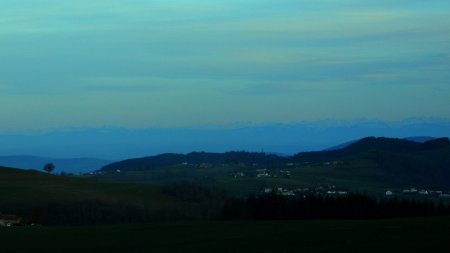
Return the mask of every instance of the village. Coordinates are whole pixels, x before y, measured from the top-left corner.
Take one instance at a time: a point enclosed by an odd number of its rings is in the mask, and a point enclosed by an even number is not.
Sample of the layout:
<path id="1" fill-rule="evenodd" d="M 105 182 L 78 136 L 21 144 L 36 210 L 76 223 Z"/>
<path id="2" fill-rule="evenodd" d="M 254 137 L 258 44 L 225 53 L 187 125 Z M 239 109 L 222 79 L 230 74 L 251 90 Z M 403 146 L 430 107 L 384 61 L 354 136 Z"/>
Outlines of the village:
<path id="1" fill-rule="evenodd" d="M 273 188 L 267 187 L 260 190 L 259 194 L 275 194 L 285 196 L 292 196 L 290 197 L 299 196 L 303 197 L 312 196 L 343 196 L 347 195 L 352 192 L 347 189 L 338 187 L 334 185 L 324 185 L 326 186 L 306 187 L 301 187 L 293 189 L 286 187 L 277 187 Z M 441 190 L 430 190 L 422 189 L 418 190 L 417 188 L 413 187 L 399 191 L 387 190 L 380 196 L 389 198 L 394 197 L 415 197 L 434 199 L 450 199 L 450 192 L 446 192 Z"/>
<path id="2" fill-rule="evenodd" d="M 420 196 L 424 197 L 441 198 L 446 198 L 450 199 L 450 192 L 446 192 L 442 190 L 437 190 L 421 189 L 415 187 L 404 189 L 400 191 L 387 190 L 385 193 L 385 196 Z"/>
<path id="3" fill-rule="evenodd" d="M 344 196 L 348 194 L 347 190 L 337 188 L 334 184 L 329 186 L 307 187 L 292 189 L 285 188 L 281 187 L 271 188 L 265 188 L 260 191 L 261 194 L 276 194 L 284 196 L 300 196 L 304 198 L 308 196 L 330 196 L 334 195 L 339 196 Z"/>
<path id="4" fill-rule="evenodd" d="M 260 178 L 287 178 L 291 177 L 291 172 L 290 170 L 280 169 L 271 169 L 273 170 L 265 169 L 258 169 L 249 172 L 245 172 L 241 171 L 231 173 L 231 176 L 234 178 L 253 177 Z"/>
<path id="5" fill-rule="evenodd" d="M 319 185 L 312 187 L 299 187 L 294 189 L 282 186 L 273 188 L 266 188 L 259 190 L 260 194 L 273 194 L 273 193 L 285 196 L 303 196 L 303 197 L 315 195 L 330 196 L 346 196 L 350 191 L 345 187 L 338 187 L 335 185 L 329 184 L 331 185 Z M 378 195 L 385 197 L 414 197 L 438 199 L 450 199 L 450 191 L 426 189 L 419 187 L 409 187 L 411 188 L 399 189 L 387 189 Z M 264 178 L 291 178 L 291 171 L 287 169 L 274 169 L 261 168 L 250 171 L 239 171 L 231 173 L 231 176 L 236 179 L 246 177 L 263 179 Z M 327 166 L 340 165 L 344 162 L 341 161 L 333 161 L 324 163 L 322 164 Z M 291 166 L 296 166 L 296 164 L 288 164 Z"/>

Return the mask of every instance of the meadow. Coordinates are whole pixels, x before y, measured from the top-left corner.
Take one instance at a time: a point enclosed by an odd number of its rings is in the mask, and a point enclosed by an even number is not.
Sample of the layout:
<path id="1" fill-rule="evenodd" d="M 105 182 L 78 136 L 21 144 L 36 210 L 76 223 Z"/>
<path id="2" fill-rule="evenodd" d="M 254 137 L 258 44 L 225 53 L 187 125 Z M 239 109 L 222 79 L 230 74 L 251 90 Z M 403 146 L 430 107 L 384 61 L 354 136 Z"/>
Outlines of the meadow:
<path id="1" fill-rule="evenodd" d="M 59 252 L 113 253 L 126 252 L 320 252 L 411 252 L 448 251 L 450 247 L 448 242 L 450 231 L 450 217 L 432 217 L 379 220 L 343 220 L 227 221 L 209 220 L 216 215 L 214 209 L 221 205 L 212 201 L 222 196 L 220 191 L 212 190 L 195 185 L 178 185 L 150 184 L 155 175 L 148 172 L 133 172 L 104 174 L 112 178 L 87 178 L 58 176 L 31 171 L 25 171 L 8 168 L 0 168 L 0 207 L 3 212 L 27 215 L 27 210 L 48 212 L 50 219 L 40 219 L 49 223 L 42 225 L 27 225 L 15 227 L 0 227 L 0 252 L 10 253 Z M 246 189 L 250 191 L 265 185 L 290 183 L 294 186 L 306 183 L 315 177 L 321 177 L 323 172 L 333 170 L 324 166 L 293 170 L 292 178 L 274 178 L 256 179 L 232 178 L 228 175 L 219 173 L 216 178 L 209 178 L 211 184 L 227 188 L 237 192 Z M 69 214 L 77 226 L 70 225 L 72 221 L 58 219 Z M 335 174 L 325 181 L 331 183 L 338 178 Z M 347 172 L 334 168 L 338 174 Z M 112 220 L 104 219 L 107 212 Z M 353 178 L 347 178 L 348 182 L 353 182 Z M 118 224 L 116 225 L 94 225 L 96 224 Z M 155 218 L 147 217 L 145 212 Z M 162 181 L 166 184 L 173 180 Z M 191 196 L 203 196 L 198 199 Z M 79 221 L 88 218 L 88 222 Z M 320 171 L 314 176 L 313 171 Z M 147 173 L 148 178 L 142 177 Z M 56 207 L 58 212 L 52 211 Z M 139 221 L 141 215 L 143 220 Z"/>
<path id="2" fill-rule="evenodd" d="M 450 231 L 450 217 L 435 217 L 433 218 L 421 218 L 361 221 L 332 220 L 298 221 L 235 222 L 180 222 L 103 226 L 61 227 L 22 227 L 0 228 L 0 234 L 1 252 L 7 253 L 68 252 L 100 253 L 139 252 L 275 252 L 434 252 L 440 251 L 444 252 L 450 249 L 448 242 Z"/>

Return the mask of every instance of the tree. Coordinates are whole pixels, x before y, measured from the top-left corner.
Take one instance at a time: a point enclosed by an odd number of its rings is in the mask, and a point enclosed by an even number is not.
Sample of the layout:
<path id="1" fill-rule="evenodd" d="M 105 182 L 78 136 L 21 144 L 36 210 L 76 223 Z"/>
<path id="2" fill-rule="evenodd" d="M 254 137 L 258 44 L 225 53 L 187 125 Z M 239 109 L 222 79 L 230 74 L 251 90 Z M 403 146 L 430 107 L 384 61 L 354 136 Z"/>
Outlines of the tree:
<path id="1" fill-rule="evenodd" d="M 54 164 L 53 163 L 50 163 L 46 164 L 43 168 L 43 170 L 47 172 L 47 173 L 51 173 L 55 168 Z"/>

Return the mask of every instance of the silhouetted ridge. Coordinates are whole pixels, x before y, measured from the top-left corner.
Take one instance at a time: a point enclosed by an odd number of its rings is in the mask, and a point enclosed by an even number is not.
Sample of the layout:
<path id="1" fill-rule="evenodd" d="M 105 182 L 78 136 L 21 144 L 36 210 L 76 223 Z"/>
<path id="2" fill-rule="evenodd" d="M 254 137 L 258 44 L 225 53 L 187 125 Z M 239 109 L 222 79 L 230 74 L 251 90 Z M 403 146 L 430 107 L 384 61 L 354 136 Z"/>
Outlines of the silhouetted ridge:
<path id="1" fill-rule="evenodd" d="M 361 140 L 350 145 L 344 149 L 350 152 L 357 152 L 373 150 L 380 150 L 388 152 L 402 153 L 407 152 L 413 152 L 419 150 L 421 145 L 420 143 L 415 142 L 402 139 L 398 139 L 379 137 L 380 138 L 372 137 L 362 138 Z"/>
<path id="2" fill-rule="evenodd" d="M 448 138 L 438 138 L 422 143 L 411 141 L 404 139 L 377 137 L 367 137 L 355 142 L 354 142 L 343 148 L 334 150 L 330 150 L 314 152 L 305 152 L 299 153 L 293 156 L 294 161 L 309 162 L 313 162 L 326 161 L 338 159 L 342 159 L 367 152 L 373 152 L 377 151 L 385 153 L 398 154 L 411 154 L 417 152 L 450 147 L 450 142 Z"/>
<path id="3" fill-rule="evenodd" d="M 422 148 L 425 149 L 437 149 L 444 148 L 450 146 L 450 142 L 449 138 L 445 137 L 446 138 L 439 138 L 432 140 L 426 142 L 422 144 Z"/>
<path id="4" fill-rule="evenodd" d="M 348 148 L 352 148 L 356 150 L 370 150 L 368 149 L 376 150 L 380 150 L 397 153 L 405 153 L 425 150 L 432 149 L 436 149 L 443 148 L 449 145 L 450 143 L 449 139 L 447 137 L 443 138 L 437 138 L 430 140 L 426 141 L 422 143 L 405 139 L 399 139 L 379 137 L 379 138 L 372 137 L 368 137 L 350 145 Z"/>

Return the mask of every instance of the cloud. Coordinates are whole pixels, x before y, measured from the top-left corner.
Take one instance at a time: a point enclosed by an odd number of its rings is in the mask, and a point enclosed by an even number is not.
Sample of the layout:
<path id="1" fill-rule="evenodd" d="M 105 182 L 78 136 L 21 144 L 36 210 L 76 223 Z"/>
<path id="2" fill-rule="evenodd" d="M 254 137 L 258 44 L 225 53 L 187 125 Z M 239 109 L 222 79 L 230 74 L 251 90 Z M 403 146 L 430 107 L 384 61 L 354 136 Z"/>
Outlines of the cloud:
<path id="1" fill-rule="evenodd" d="M 99 91 L 102 92 L 106 91 L 121 92 L 151 92 L 164 91 L 168 89 L 167 82 L 166 80 L 163 81 L 160 79 L 145 77 L 113 77 L 98 77 L 81 79 L 78 84 L 91 92 Z"/>
<path id="2" fill-rule="evenodd" d="M 34 114 L 47 114 L 47 121 L 86 122 L 121 124 L 121 117 L 125 117 L 133 125 L 145 124 L 140 120 L 150 114 L 153 118 L 146 121 L 182 124 L 210 121 L 247 121 L 249 116 L 262 121 L 292 121 L 299 117 L 310 118 L 323 116 L 348 117 L 365 114 L 383 118 L 393 114 L 381 100 L 395 101 L 392 93 L 406 94 L 395 100 L 405 106 L 395 116 L 414 116 L 413 101 L 426 93 L 431 102 L 422 102 L 420 110 L 435 115 L 436 105 L 445 103 L 444 94 L 437 96 L 437 91 L 448 90 L 450 42 L 450 2 L 442 0 L 427 1 L 411 0 L 348 1 L 328 0 L 251 0 L 247 1 L 191 0 L 129 0 L 90 1 L 86 0 L 25 0 L 21 1 L 3 0 L 0 4 L 0 62 L 2 68 L 0 92 L 3 108 L 13 108 L 11 115 L 22 118 L 22 123 L 32 117 L 25 105 L 32 105 Z M 305 114 L 288 113 L 292 105 L 301 105 L 315 110 Z M 358 109 L 351 109 L 354 104 L 347 102 L 360 97 Z M 441 109 L 440 116 L 450 117 L 449 113 Z M 168 112 L 164 114 L 153 108 L 162 108 Z M 178 115 L 176 120 L 166 115 Z M 101 118 L 95 114 L 108 115 Z"/>

